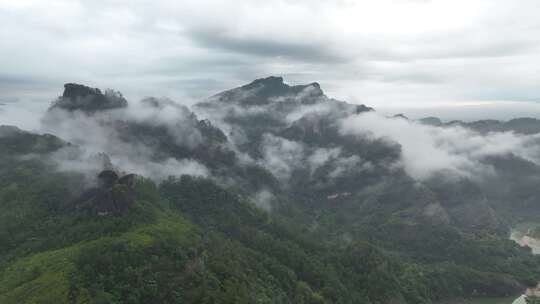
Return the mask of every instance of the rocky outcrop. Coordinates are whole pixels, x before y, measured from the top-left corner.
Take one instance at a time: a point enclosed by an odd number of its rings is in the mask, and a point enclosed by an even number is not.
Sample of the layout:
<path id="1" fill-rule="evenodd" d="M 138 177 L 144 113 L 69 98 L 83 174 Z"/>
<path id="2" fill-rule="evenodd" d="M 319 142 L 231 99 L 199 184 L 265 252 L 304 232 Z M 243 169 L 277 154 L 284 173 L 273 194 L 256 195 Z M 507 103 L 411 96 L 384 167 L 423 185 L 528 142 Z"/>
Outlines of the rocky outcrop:
<path id="1" fill-rule="evenodd" d="M 61 109 L 69 111 L 79 110 L 85 112 L 91 112 L 119 108 L 123 108 L 127 106 L 127 100 L 123 97 L 121 93 L 113 90 L 107 90 L 103 94 L 99 88 L 92 88 L 84 85 L 72 83 L 68 83 L 64 85 L 64 90 L 63 95 L 56 100 L 51 107 L 51 109 Z"/>
<path id="2" fill-rule="evenodd" d="M 121 177 L 113 170 L 104 170 L 97 175 L 97 186 L 85 191 L 77 201 L 75 206 L 79 209 L 88 210 L 102 216 L 114 214 L 115 215 L 123 215 L 135 204 L 135 192 L 134 190 L 135 174 L 128 174 Z"/>

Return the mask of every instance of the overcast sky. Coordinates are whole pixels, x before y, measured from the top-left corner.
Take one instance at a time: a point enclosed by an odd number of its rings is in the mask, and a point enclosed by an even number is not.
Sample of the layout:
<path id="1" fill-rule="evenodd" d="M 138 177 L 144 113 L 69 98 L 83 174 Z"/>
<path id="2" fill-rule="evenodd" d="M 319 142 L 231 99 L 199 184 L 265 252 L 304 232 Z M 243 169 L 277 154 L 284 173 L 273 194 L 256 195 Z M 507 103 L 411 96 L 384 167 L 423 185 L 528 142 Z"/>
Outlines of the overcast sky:
<path id="1" fill-rule="evenodd" d="M 118 89 L 129 98 L 148 96 L 168 96 L 179 101 L 192 101 L 261 77 L 280 75 L 290 84 L 319 82 L 328 95 L 355 103 L 363 103 L 387 111 L 404 111 L 413 116 L 441 113 L 450 118 L 472 118 L 524 116 L 540 117 L 540 62 L 540 0 L 440 0 L 379 0 L 375 1 L 323 0 L 183 0 L 177 1 L 105 0 L 78 1 L 74 0 L 0 0 L 0 110 L 14 104 L 21 109 L 41 109 L 60 93 L 64 82 L 78 82 L 97 87 Z"/>

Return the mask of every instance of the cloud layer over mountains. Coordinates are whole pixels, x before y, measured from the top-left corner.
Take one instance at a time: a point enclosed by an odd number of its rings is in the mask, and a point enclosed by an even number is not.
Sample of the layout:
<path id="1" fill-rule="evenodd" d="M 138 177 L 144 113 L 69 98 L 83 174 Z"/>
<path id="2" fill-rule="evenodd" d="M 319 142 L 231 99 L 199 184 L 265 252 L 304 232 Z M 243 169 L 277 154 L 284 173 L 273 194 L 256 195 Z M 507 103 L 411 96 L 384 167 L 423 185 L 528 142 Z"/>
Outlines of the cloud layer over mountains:
<path id="1" fill-rule="evenodd" d="M 266 169 L 285 188 L 304 182 L 324 189 L 325 185 L 346 185 L 347 181 L 395 175 L 401 170 L 418 182 L 426 182 L 433 178 L 443 176 L 452 180 L 465 179 L 478 182 L 490 179 L 498 174 L 492 159 L 516 157 L 532 164 L 540 165 L 540 133 L 522 134 L 520 130 L 535 130 L 536 120 L 523 120 L 528 128 L 520 129 L 516 122 L 508 128 L 478 131 L 466 124 L 427 125 L 404 117 L 388 117 L 374 111 L 370 107 L 353 105 L 327 97 L 317 84 L 290 87 L 280 77 L 269 77 L 216 95 L 199 103 L 191 109 L 186 106 L 166 98 L 146 98 L 140 101 L 127 102 L 119 92 L 103 94 L 98 90 L 76 85 L 71 93 L 67 84 L 65 91 L 41 119 L 41 132 L 51 133 L 72 144 L 54 153 L 52 157 L 61 170 L 74 170 L 94 174 L 105 167 L 113 167 L 126 172 L 141 174 L 157 180 L 184 174 L 211 177 L 228 184 L 239 182 L 232 172 L 240 172 L 251 165 Z M 265 209 L 270 210 L 274 195 L 268 185 L 259 187 L 253 195 Z M 500 126 L 491 121 L 479 126 Z M 511 126 L 518 128 L 513 132 Z"/>
<path id="2" fill-rule="evenodd" d="M 178 176 L 184 174 L 206 176 L 210 173 L 205 166 L 194 160 L 186 158 L 178 159 L 172 157 L 156 158 L 156 148 L 149 143 L 128 139 L 122 130 L 129 128 L 131 123 L 143 124 L 152 128 L 160 128 L 161 132 L 167 133 L 173 142 L 192 148 L 197 146 L 203 142 L 203 138 L 196 126 L 192 113 L 185 106 L 179 105 L 169 100 L 147 99 L 137 103 L 126 105 L 113 109 L 100 109 L 91 113 L 77 109 L 69 111 L 62 107 L 52 106 L 41 120 L 42 131 L 56 135 L 78 147 L 67 147 L 57 152 L 54 159 L 60 163 L 60 168 L 67 170 L 72 169 L 97 171 L 102 170 L 102 163 L 93 163 L 93 169 L 91 160 L 104 153 L 111 162 L 113 166 L 123 171 L 135 173 L 159 180 L 164 179 L 171 175 Z"/>
<path id="3" fill-rule="evenodd" d="M 505 156 L 513 154 L 540 165 L 540 135 L 521 135 L 510 132 L 495 132 L 482 135 L 460 126 L 438 127 L 423 125 L 419 123 L 400 118 L 389 118 L 373 113 L 367 113 L 359 116 L 349 117 L 341 122 L 341 131 L 345 134 L 359 134 L 365 136 L 382 138 L 399 143 L 402 151 L 402 164 L 406 170 L 412 177 L 422 180 L 429 178 L 435 174 L 447 171 L 449 175 L 480 179 L 485 175 L 493 174 L 493 169 L 482 161 L 489 156 Z"/>

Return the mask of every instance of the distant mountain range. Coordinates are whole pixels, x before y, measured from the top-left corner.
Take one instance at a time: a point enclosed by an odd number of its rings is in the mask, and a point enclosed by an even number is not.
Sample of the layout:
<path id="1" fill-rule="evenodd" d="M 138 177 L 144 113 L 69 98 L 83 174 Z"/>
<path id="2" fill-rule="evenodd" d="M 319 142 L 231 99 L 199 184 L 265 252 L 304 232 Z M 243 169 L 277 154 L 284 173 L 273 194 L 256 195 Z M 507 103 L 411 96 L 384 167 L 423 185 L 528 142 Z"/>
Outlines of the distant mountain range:
<path id="1" fill-rule="evenodd" d="M 497 132 L 514 132 L 520 134 L 535 134 L 540 133 L 540 120 L 533 118 L 529 118 L 525 117 L 512 119 L 507 121 L 493 120 L 481 120 L 470 122 L 465 122 L 456 120 L 444 123 L 437 117 L 427 117 L 418 120 L 423 124 L 437 126 L 460 126 L 474 130 L 482 133 Z"/>

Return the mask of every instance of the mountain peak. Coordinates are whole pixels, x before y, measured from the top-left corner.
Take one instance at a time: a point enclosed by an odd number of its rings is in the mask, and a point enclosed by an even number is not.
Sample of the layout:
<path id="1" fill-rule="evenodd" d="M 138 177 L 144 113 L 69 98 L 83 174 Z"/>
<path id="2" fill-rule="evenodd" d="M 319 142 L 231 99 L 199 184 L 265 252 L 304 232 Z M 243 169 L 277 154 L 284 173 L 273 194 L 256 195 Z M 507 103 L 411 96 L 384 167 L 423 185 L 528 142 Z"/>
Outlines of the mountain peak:
<path id="1" fill-rule="evenodd" d="M 252 81 L 249 85 L 257 85 L 261 84 L 266 85 L 284 85 L 284 81 L 283 77 L 279 76 L 268 76 L 270 77 L 255 79 L 257 80 Z"/>
<path id="2" fill-rule="evenodd" d="M 285 83 L 283 77 L 273 76 L 257 79 L 248 84 L 214 95 L 211 99 L 216 101 L 229 102 L 245 105 L 256 105 L 269 104 L 277 100 L 299 100 L 303 103 L 314 103 L 321 99 L 327 98 L 324 94 L 319 83 L 315 82 L 304 85 L 297 85 L 291 86 Z"/>
<path id="3" fill-rule="evenodd" d="M 279 94 L 289 89 L 289 85 L 284 83 L 283 77 L 269 76 L 269 77 L 257 79 L 246 85 L 240 87 L 241 89 L 246 90 L 250 90 L 263 91 L 259 93 L 266 94 Z"/>
<path id="4" fill-rule="evenodd" d="M 314 82 L 312 83 L 311 83 L 307 86 L 312 86 L 316 88 L 321 89 L 321 87 L 319 83 L 318 82 Z"/>
<path id="5" fill-rule="evenodd" d="M 122 108 L 127 106 L 127 100 L 123 97 L 121 93 L 113 90 L 106 90 L 104 94 L 100 89 L 86 86 L 81 84 L 71 83 L 66 83 L 64 86 L 64 90 L 63 95 L 56 100 L 51 107 L 51 109 L 58 108 L 69 111 L 80 110 L 86 112 L 93 112 L 103 110 L 118 108 Z"/>
<path id="6" fill-rule="evenodd" d="M 73 83 L 67 83 L 65 84 L 64 85 L 64 91 L 62 97 L 67 98 L 73 99 L 78 97 L 92 95 L 96 96 L 103 95 L 100 89 L 96 88 L 92 88 L 81 84 Z"/>

